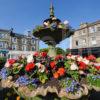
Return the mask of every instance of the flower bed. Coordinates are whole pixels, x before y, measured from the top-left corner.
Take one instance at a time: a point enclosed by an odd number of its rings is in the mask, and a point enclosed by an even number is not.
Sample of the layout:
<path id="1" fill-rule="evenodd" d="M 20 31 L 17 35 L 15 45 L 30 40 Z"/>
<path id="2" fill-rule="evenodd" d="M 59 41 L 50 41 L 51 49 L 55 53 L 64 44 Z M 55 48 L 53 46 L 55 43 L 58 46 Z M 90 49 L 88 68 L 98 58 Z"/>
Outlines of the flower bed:
<path id="1" fill-rule="evenodd" d="M 97 91 L 100 91 L 100 62 L 97 62 L 95 57 L 92 55 L 89 56 L 84 58 L 78 55 L 72 55 L 70 54 L 65 56 L 59 55 L 58 55 L 54 58 L 49 57 L 47 54 L 48 53 L 42 52 L 40 53 L 36 52 L 36 53 L 26 56 L 28 57 L 21 56 L 17 59 L 8 59 L 4 67 L 1 69 L 0 74 L 1 82 L 1 86 L 4 88 L 13 88 L 21 97 L 26 98 L 32 98 L 38 96 L 38 95 L 45 96 L 49 93 L 48 92 L 52 93 L 56 93 L 59 98 L 65 97 L 71 99 L 78 99 L 85 95 L 88 95 L 89 91 L 89 90 L 93 89 Z"/>

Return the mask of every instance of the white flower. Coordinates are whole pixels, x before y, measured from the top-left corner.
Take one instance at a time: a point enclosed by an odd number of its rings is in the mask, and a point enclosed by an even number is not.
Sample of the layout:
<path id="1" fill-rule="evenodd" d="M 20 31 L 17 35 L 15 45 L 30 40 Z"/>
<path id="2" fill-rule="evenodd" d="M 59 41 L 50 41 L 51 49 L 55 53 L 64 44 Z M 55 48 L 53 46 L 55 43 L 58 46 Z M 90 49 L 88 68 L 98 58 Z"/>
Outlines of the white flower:
<path id="1" fill-rule="evenodd" d="M 5 64 L 5 67 L 10 67 L 11 65 L 8 60 Z"/>
<path id="2" fill-rule="evenodd" d="M 65 25 L 69 24 L 68 20 L 65 20 L 64 23 Z"/>
<path id="3" fill-rule="evenodd" d="M 79 69 L 79 74 L 83 75 L 84 73 L 85 75 L 84 71 L 80 70 Z"/>
<path id="4" fill-rule="evenodd" d="M 42 73 L 45 71 L 45 66 L 40 63 L 36 63 L 35 65 L 37 66 L 39 70 L 38 71 Z"/>
<path id="5" fill-rule="evenodd" d="M 75 60 L 76 58 L 75 54 L 74 56 L 73 54 L 71 57 L 72 60 Z"/>
<path id="6" fill-rule="evenodd" d="M 42 23 L 46 26 L 50 25 L 46 22 Z"/>
<path id="7" fill-rule="evenodd" d="M 80 56 L 78 56 L 77 59 L 77 61 L 80 61 L 78 62 L 82 61 L 83 58 Z"/>
<path id="8" fill-rule="evenodd" d="M 100 63 L 94 63 L 95 66 L 100 66 Z"/>
<path id="9" fill-rule="evenodd" d="M 22 59 L 26 58 L 25 57 L 25 55 L 21 55 Z"/>
<path id="10" fill-rule="evenodd" d="M 21 68 L 25 65 L 22 64 L 17 67 L 20 68 Z"/>
<path id="11" fill-rule="evenodd" d="M 71 70 L 78 70 L 78 68 L 77 64 L 73 63 L 72 63 L 70 67 Z"/>
<path id="12" fill-rule="evenodd" d="M 68 54 L 67 59 L 71 59 L 71 55 L 70 57 Z"/>
<path id="13" fill-rule="evenodd" d="M 89 64 L 89 59 L 88 61 L 85 57 L 82 61 L 83 62 L 87 65 Z"/>
<path id="14" fill-rule="evenodd" d="M 41 65 L 41 63 L 37 63 L 34 65 L 38 66 L 38 69 Z"/>
<path id="15" fill-rule="evenodd" d="M 27 63 L 34 62 L 33 55 L 31 54 L 32 55 L 28 55 L 27 58 Z"/>

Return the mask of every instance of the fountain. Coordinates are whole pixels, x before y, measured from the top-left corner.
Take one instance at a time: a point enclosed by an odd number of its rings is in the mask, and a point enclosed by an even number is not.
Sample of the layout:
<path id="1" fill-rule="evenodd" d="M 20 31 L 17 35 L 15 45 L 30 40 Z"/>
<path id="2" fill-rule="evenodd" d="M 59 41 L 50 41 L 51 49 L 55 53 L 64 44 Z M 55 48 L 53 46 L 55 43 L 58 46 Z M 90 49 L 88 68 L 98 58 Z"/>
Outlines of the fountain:
<path id="1" fill-rule="evenodd" d="M 41 40 L 47 44 L 48 44 L 49 48 L 48 55 L 51 57 L 55 57 L 56 55 L 56 51 L 55 46 L 61 42 L 63 40 L 71 36 L 72 34 L 73 36 L 74 31 L 69 24 L 68 21 L 65 21 L 63 24 L 60 19 L 56 18 L 54 14 L 54 8 L 52 3 L 51 2 L 50 11 L 50 17 L 48 19 L 44 20 L 43 25 L 39 26 L 36 27 L 33 31 L 33 35 Z"/>

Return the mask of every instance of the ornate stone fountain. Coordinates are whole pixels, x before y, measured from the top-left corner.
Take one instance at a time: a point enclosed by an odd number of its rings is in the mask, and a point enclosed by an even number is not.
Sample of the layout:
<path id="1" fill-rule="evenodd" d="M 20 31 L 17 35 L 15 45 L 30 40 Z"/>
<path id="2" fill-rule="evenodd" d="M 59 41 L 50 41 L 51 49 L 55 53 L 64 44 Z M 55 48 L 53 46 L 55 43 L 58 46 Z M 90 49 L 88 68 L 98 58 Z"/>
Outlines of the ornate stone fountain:
<path id="1" fill-rule="evenodd" d="M 56 18 L 54 14 L 54 8 L 52 3 L 51 2 L 50 11 L 50 17 L 48 19 L 44 20 L 43 25 L 39 26 L 36 27 L 33 31 L 33 35 L 38 38 L 44 42 L 49 45 L 49 49 L 48 54 L 50 57 L 55 57 L 56 55 L 56 51 L 55 46 L 61 42 L 63 40 L 71 36 L 74 32 L 74 31 L 69 24 L 68 21 L 65 21 L 63 24 L 60 19 Z"/>

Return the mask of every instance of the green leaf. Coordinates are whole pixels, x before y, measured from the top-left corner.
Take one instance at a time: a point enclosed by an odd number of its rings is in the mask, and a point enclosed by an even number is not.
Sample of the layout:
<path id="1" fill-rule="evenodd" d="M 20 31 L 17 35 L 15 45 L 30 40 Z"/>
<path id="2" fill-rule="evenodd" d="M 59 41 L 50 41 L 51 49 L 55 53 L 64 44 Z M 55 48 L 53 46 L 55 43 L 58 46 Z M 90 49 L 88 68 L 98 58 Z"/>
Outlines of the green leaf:
<path id="1" fill-rule="evenodd" d="M 43 83 L 45 83 L 48 78 L 46 74 L 42 73 L 44 74 L 40 74 L 39 76 L 39 80 Z"/>
<path id="2" fill-rule="evenodd" d="M 66 69 L 69 69 L 71 65 L 70 65 L 68 61 L 66 61 L 65 64 L 64 64 Z"/>

